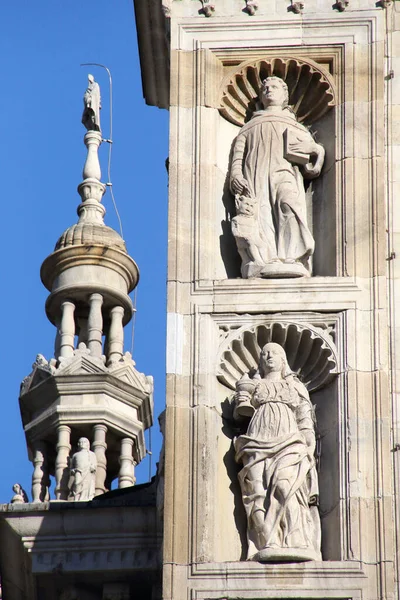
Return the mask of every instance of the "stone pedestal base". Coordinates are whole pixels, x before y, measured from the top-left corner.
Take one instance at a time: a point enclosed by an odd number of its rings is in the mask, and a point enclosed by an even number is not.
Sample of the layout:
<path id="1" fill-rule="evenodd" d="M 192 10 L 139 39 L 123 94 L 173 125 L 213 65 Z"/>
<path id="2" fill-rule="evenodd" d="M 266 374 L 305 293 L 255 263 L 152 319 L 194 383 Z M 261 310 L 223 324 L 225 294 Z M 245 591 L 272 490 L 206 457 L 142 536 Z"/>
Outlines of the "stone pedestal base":
<path id="1" fill-rule="evenodd" d="M 293 562 L 314 561 L 318 561 L 322 560 L 321 553 L 311 549 L 303 548 L 264 548 L 258 552 L 249 560 L 261 562 Z"/>
<path id="2" fill-rule="evenodd" d="M 302 263 L 298 262 L 289 263 L 279 262 L 274 262 L 262 265 L 258 265 L 254 263 L 249 263 L 242 268 L 242 274 L 244 278 L 287 278 L 310 277 L 310 272 L 306 269 Z"/>

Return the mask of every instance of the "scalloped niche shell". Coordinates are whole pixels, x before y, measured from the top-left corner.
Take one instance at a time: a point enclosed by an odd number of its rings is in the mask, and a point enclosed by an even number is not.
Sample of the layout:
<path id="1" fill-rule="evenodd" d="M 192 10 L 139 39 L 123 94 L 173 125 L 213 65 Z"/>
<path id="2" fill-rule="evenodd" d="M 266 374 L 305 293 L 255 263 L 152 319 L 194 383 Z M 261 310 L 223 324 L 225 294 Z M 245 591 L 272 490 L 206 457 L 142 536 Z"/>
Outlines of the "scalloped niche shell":
<path id="1" fill-rule="evenodd" d="M 298 121 L 309 125 L 324 115 L 336 103 L 334 85 L 331 75 L 311 59 L 285 58 L 273 57 L 254 61 L 247 61 L 237 66 L 234 72 L 231 71 L 222 83 L 220 113 L 229 121 L 236 125 L 241 126 L 250 119 L 253 112 L 262 108 L 259 98 L 259 93 L 262 81 L 269 76 L 278 76 L 287 83 L 289 94 L 289 104 L 294 111 Z"/>
<path id="2" fill-rule="evenodd" d="M 278 343 L 284 348 L 290 368 L 306 386 L 310 393 L 329 384 L 338 372 L 338 363 L 335 345 L 329 336 L 325 334 L 322 329 L 309 324 L 302 324 L 289 321 L 285 322 L 275 322 L 257 325 L 249 329 L 245 327 L 235 330 L 224 340 L 221 352 L 217 376 L 220 382 L 234 391 L 237 382 L 244 373 L 253 372 L 257 369 L 259 357 L 263 346 L 270 342 Z"/>

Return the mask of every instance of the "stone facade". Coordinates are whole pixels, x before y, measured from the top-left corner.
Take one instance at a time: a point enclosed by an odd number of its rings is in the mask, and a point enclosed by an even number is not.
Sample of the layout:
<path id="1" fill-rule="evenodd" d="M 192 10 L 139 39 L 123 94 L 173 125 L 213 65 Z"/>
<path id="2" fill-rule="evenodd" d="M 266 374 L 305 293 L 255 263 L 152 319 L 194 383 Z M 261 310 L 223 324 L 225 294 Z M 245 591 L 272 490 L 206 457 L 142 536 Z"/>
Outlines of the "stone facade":
<path id="1" fill-rule="evenodd" d="M 397 155 L 396 86 L 400 44 L 400 7 L 398 2 L 309 0 L 297 1 L 186 0 L 144 3 L 135 1 L 146 101 L 164 107 L 169 82 L 155 67 L 165 61 L 165 46 L 170 45 L 170 110 L 167 395 L 165 461 L 163 598 L 167 600 L 301 598 L 398 598 L 397 414 L 396 306 L 399 301 L 396 266 L 397 222 L 396 191 Z M 255 369 L 261 348 L 270 341 L 281 345 L 287 354 L 289 365 L 307 388 L 316 411 L 316 461 L 319 480 L 322 560 L 259 562 L 248 558 L 247 523 L 234 455 L 235 438 L 243 434 L 234 419 L 233 396 L 236 382 Z M 287 81 L 290 107 L 326 151 L 320 176 L 304 188 L 308 227 L 316 244 L 309 277 L 277 277 L 243 271 L 243 255 L 259 232 L 245 220 L 254 208 L 237 206 L 228 177 L 232 170 L 232 149 L 244 120 L 250 125 L 261 80 L 272 75 Z M 282 150 L 271 143 L 270 155 Z"/>

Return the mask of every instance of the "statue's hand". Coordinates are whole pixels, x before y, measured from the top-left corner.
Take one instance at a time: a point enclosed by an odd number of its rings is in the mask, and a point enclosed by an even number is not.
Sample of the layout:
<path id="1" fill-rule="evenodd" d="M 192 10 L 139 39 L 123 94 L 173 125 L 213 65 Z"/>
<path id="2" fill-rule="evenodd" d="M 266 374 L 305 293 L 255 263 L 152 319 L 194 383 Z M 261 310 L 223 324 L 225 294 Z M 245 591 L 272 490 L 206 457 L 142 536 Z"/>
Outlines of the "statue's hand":
<path id="1" fill-rule="evenodd" d="M 231 182 L 231 189 L 234 194 L 245 195 L 249 196 L 249 188 L 248 183 L 245 178 L 241 177 L 234 177 Z"/>
<path id="2" fill-rule="evenodd" d="M 303 167 L 303 172 L 306 178 L 310 179 L 318 176 L 321 172 L 325 156 L 325 151 L 322 145 L 314 143 L 315 148 L 312 154 L 312 160 Z"/>
<path id="3" fill-rule="evenodd" d="M 312 155 L 318 153 L 318 144 L 311 139 L 303 140 L 292 141 L 290 145 L 290 150 L 295 153 L 300 153 Z"/>

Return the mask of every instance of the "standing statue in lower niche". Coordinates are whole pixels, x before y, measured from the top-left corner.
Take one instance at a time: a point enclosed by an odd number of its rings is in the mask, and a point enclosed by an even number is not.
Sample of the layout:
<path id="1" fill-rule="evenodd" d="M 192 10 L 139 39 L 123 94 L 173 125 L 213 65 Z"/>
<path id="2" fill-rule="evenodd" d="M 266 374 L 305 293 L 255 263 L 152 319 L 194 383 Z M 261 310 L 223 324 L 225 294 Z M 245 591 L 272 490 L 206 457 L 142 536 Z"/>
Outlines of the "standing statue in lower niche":
<path id="1" fill-rule="evenodd" d="M 307 225 L 305 192 L 303 178 L 312 179 L 320 175 L 325 155 L 324 148 L 315 142 L 307 128 L 297 122 L 295 115 L 288 105 L 288 89 L 286 83 L 278 77 L 268 77 L 263 81 L 259 97 L 264 108 L 255 112 L 249 122 L 244 125 L 234 143 L 230 174 L 230 189 L 235 196 L 238 215 L 232 221 L 232 228 L 242 260 L 242 274 L 243 278 L 258 277 L 274 278 L 310 276 L 310 258 L 314 251 L 314 239 Z"/>
<path id="2" fill-rule="evenodd" d="M 78 501 L 87 501 L 92 500 L 95 494 L 95 481 L 97 466 L 97 462 L 96 455 L 90 449 L 90 443 L 88 439 L 83 437 L 78 440 L 78 451 L 72 456 L 71 465 L 71 475 L 73 478 L 71 489 L 73 500 Z"/>
<path id="3" fill-rule="evenodd" d="M 288 365 L 284 349 L 276 343 L 267 343 L 262 350 L 257 371 L 251 379 L 246 373 L 237 384 L 234 413 L 236 419 L 253 414 L 245 435 L 241 435 L 235 439 L 236 460 L 244 465 L 239 474 L 243 501 L 247 516 L 248 559 L 264 562 L 321 560 L 320 545 L 320 521 L 317 507 L 318 499 L 318 484 L 314 458 L 315 444 L 314 414 L 307 390 L 291 371 Z"/>

